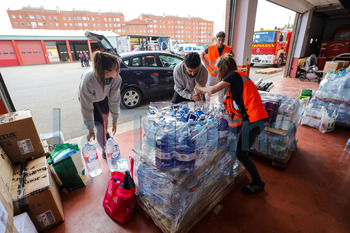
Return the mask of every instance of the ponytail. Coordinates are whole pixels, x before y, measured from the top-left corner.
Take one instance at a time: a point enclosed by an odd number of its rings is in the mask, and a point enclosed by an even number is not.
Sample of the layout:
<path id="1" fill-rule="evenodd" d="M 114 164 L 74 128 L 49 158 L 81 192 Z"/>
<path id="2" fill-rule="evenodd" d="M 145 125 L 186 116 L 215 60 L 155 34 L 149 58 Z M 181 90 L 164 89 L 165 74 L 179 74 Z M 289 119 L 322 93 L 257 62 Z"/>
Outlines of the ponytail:
<path id="1" fill-rule="evenodd" d="M 105 84 L 105 80 L 104 82 L 105 76 L 105 70 L 111 71 L 120 65 L 121 61 L 117 56 L 104 52 L 99 51 L 95 51 L 93 54 L 94 72 L 94 74 L 97 80 L 101 86 L 104 91 Z"/>

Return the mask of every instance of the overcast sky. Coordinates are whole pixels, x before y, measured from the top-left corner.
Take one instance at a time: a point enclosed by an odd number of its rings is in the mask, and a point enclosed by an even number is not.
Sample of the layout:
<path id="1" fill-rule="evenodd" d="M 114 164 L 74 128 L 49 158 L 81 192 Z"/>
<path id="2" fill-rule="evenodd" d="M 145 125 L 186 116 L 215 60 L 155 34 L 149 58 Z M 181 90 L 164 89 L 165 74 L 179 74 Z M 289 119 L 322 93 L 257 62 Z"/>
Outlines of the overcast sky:
<path id="1" fill-rule="evenodd" d="M 177 0 L 173 1 L 157 0 L 135 0 L 131 1 L 119 0 L 100 0 L 98 1 L 78 0 L 8 0 L 3 0 L 0 6 L 0 29 L 11 29 L 10 21 L 6 11 L 8 8 L 12 10 L 20 9 L 24 6 L 38 7 L 42 6 L 46 9 L 55 10 L 57 5 L 62 10 L 66 10 L 70 11 L 74 8 L 77 10 L 87 10 L 97 12 L 100 8 L 102 12 L 111 11 L 119 11 L 123 13 L 126 20 L 137 18 L 141 13 L 159 15 L 176 15 L 180 17 L 187 17 L 190 15 L 196 17 L 200 17 L 204 19 L 214 21 L 214 34 L 219 31 L 224 29 L 224 20 L 225 16 L 226 0 L 215 0 L 213 5 L 213 0 Z M 289 17 L 292 24 L 295 16 L 294 12 L 278 6 L 264 0 L 258 0 L 258 5 L 256 22 L 255 27 L 256 30 L 261 28 L 272 29 L 276 26 L 281 27 L 288 23 Z"/>

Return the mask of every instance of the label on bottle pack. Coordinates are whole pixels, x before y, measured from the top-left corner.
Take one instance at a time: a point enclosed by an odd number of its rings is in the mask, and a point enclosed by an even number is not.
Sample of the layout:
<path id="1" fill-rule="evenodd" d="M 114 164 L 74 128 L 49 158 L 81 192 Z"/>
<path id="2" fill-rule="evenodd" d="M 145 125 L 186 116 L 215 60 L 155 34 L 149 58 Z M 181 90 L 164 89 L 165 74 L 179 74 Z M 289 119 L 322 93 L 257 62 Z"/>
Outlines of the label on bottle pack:
<path id="1" fill-rule="evenodd" d="M 189 154 L 184 154 L 182 153 L 178 154 L 178 160 L 182 161 L 186 161 L 186 162 L 194 160 L 196 157 L 196 153 L 194 152 Z"/>
<path id="2" fill-rule="evenodd" d="M 174 158 L 174 154 L 175 156 L 174 152 L 170 152 L 168 153 L 162 152 L 158 150 L 157 149 L 156 157 L 160 159 L 166 159 L 166 160 Z"/>

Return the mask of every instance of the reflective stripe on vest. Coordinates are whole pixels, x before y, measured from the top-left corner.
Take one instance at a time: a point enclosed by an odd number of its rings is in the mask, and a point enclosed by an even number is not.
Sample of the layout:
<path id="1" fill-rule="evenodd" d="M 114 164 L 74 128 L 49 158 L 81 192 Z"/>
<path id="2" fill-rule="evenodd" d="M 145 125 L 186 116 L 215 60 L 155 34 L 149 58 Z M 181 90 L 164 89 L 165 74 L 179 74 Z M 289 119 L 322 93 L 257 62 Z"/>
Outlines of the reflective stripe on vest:
<path id="1" fill-rule="evenodd" d="M 212 45 L 211 44 L 208 48 L 208 53 L 206 56 L 206 63 L 208 66 L 209 67 L 208 72 L 209 72 L 211 76 L 216 76 L 218 72 L 215 66 L 217 60 L 220 56 L 218 50 L 218 49 L 216 46 L 216 44 Z M 232 47 L 227 45 L 225 45 L 224 49 L 221 56 L 222 56 L 227 53 L 229 53 L 232 51 Z"/>

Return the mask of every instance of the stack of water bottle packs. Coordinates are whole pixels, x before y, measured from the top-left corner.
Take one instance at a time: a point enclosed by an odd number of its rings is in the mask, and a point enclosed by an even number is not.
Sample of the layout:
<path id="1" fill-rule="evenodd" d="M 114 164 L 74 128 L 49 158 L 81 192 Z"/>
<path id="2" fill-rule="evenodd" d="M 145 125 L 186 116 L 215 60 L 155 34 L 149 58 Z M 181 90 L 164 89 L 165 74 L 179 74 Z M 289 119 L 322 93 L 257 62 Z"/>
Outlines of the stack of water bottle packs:
<path id="1" fill-rule="evenodd" d="M 190 103 L 173 105 L 167 102 L 151 103 L 147 117 L 143 121 L 143 131 L 142 151 L 136 151 L 135 160 L 136 175 L 135 180 L 138 186 L 136 191 L 140 205 L 152 218 L 157 225 L 165 232 L 180 232 L 192 226 L 194 218 L 199 219 L 214 207 L 213 205 L 222 199 L 228 190 L 236 184 L 235 180 L 241 177 L 244 169 L 239 163 L 235 156 L 237 137 L 230 133 L 229 119 L 222 105 L 206 103 Z M 228 148 L 232 143 L 233 149 Z"/>
<path id="2" fill-rule="evenodd" d="M 345 125 L 350 126 L 350 69 L 348 68 L 339 73 L 331 71 L 327 74 L 320 84 L 319 88 L 314 95 L 305 109 L 303 115 L 302 124 L 310 126 L 318 129 L 321 122 L 321 110 L 322 106 L 326 109 L 329 116 L 335 116 L 336 123 Z"/>
<path id="3" fill-rule="evenodd" d="M 277 94 L 273 94 L 266 92 L 259 92 L 263 103 L 268 114 L 268 125 L 256 139 L 251 149 L 266 155 L 277 160 L 283 160 L 287 158 L 291 151 L 295 150 L 295 134 L 300 121 L 300 101 L 296 98 Z"/>

